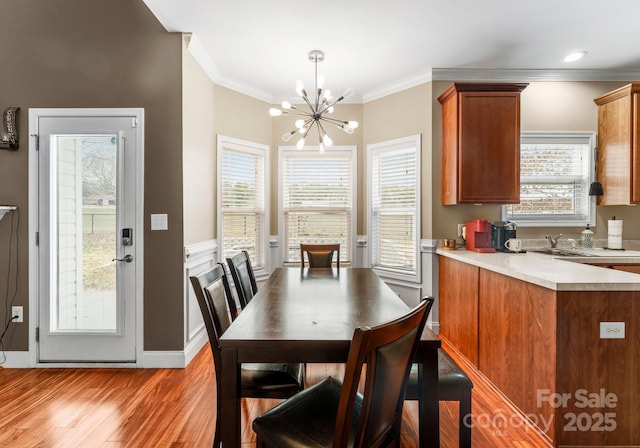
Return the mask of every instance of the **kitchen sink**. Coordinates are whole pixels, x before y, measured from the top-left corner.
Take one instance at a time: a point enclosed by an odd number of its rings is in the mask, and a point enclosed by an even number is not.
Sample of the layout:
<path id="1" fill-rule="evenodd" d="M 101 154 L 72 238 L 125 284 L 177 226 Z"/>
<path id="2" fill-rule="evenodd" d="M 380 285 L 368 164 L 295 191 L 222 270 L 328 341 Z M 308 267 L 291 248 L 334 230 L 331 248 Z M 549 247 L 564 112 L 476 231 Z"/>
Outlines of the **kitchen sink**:
<path id="1" fill-rule="evenodd" d="M 570 249 L 558 248 L 538 248 L 536 249 L 527 249 L 528 251 L 533 252 L 546 254 L 551 255 L 567 257 L 588 257 L 597 256 L 592 254 L 586 253 L 582 251 L 574 251 Z"/>

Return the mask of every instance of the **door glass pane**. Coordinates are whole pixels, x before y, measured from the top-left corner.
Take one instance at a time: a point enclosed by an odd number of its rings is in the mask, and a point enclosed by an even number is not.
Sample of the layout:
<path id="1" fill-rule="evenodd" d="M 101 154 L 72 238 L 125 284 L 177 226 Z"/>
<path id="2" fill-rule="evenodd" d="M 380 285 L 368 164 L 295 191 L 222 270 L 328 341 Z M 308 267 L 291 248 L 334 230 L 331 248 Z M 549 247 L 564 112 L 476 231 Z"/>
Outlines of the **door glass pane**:
<path id="1" fill-rule="evenodd" d="M 116 267 L 112 259 L 116 257 L 117 228 L 116 223 L 117 140 L 116 135 L 52 135 L 51 146 L 55 155 L 53 191 L 54 214 L 52 223 L 55 227 L 53 247 L 57 247 L 53 282 L 57 284 L 51 305 L 51 331 L 116 332 Z"/>

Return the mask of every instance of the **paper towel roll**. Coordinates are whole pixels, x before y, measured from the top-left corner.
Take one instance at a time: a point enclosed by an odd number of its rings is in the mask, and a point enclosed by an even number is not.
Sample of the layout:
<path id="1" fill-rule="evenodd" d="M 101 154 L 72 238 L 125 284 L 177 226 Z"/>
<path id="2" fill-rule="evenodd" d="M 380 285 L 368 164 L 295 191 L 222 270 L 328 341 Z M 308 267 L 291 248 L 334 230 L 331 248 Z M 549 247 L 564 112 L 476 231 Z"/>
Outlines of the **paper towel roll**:
<path id="1" fill-rule="evenodd" d="M 611 249 L 622 249 L 622 238 L 623 220 L 608 220 L 608 243 L 607 247 Z"/>

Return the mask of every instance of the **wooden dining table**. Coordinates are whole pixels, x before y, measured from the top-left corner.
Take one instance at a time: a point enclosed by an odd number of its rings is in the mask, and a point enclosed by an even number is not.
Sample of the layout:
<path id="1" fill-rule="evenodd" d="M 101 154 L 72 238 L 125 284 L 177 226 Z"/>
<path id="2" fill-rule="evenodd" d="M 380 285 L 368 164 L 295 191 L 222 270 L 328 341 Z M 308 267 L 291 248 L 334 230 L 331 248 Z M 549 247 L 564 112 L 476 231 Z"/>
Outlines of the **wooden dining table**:
<path id="1" fill-rule="evenodd" d="M 218 397 L 222 400 L 221 415 L 217 416 L 222 432 L 223 448 L 239 448 L 241 441 L 240 363 L 260 362 L 345 363 L 354 331 L 358 326 L 373 326 L 396 318 L 406 313 L 410 308 L 369 268 L 354 268 L 304 269 L 297 268 L 277 268 L 259 288 L 257 294 L 220 338 L 222 361 L 222 382 Z M 438 369 L 437 350 L 441 345 L 438 337 L 426 326 L 416 356 L 422 385 L 419 403 L 419 428 L 420 447 L 439 447 L 439 420 L 437 382 Z"/>

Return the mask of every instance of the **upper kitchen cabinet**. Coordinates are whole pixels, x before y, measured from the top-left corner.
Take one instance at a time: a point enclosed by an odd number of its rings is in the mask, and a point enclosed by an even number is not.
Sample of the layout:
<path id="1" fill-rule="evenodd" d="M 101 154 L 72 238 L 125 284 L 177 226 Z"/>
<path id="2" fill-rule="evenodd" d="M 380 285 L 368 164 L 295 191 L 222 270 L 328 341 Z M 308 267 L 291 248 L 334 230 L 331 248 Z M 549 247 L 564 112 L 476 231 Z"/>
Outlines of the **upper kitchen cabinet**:
<path id="1" fill-rule="evenodd" d="M 640 203 L 640 105 L 639 101 L 640 83 L 632 83 L 594 99 L 598 107 L 598 165 L 597 176 L 603 187 L 604 195 L 597 198 L 597 205 L 623 205 Z"/>
<path id="2" fill-rule="evenodd" d="M 443 205 L 461 204 L 465 203 L 478 204 L 496 203 L 501 204 L 520 203 L 520 95 L 528 83 L 453 83 L 438 99 L 442 106 L 442 191 L 441 200 Z"/>

